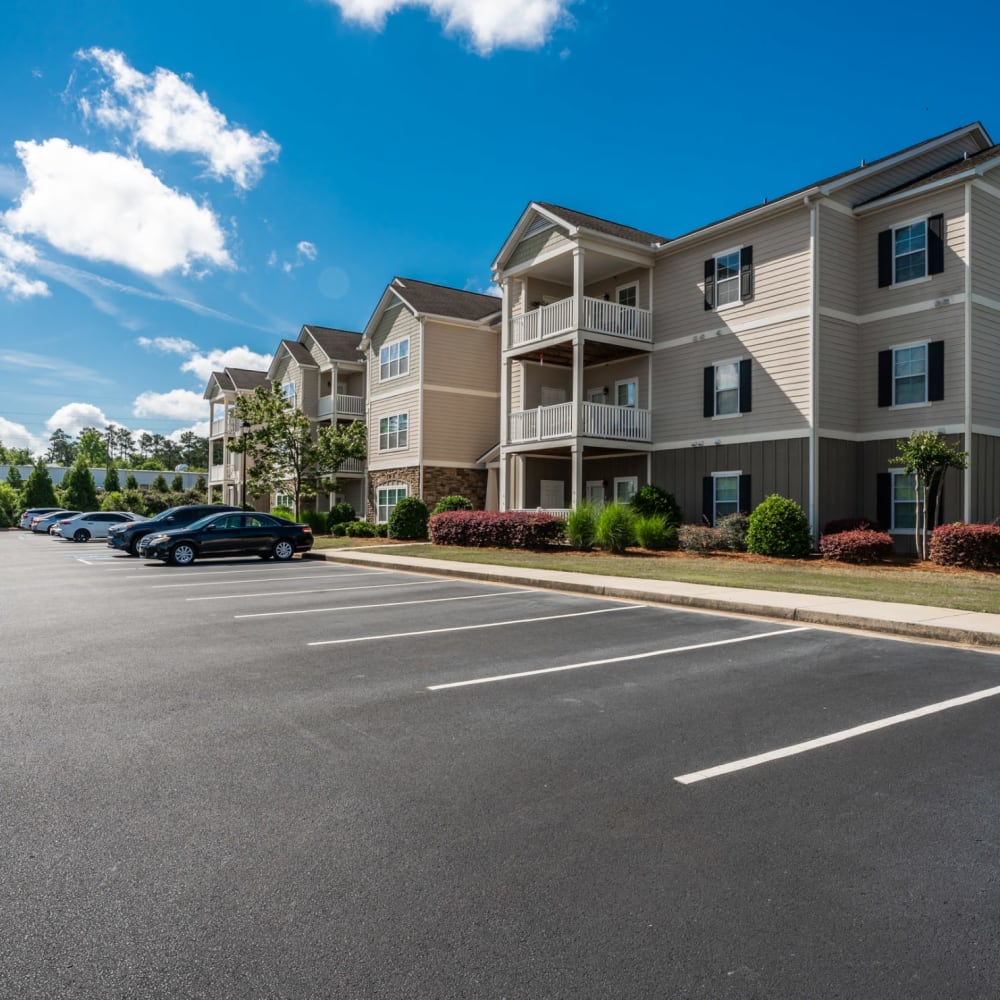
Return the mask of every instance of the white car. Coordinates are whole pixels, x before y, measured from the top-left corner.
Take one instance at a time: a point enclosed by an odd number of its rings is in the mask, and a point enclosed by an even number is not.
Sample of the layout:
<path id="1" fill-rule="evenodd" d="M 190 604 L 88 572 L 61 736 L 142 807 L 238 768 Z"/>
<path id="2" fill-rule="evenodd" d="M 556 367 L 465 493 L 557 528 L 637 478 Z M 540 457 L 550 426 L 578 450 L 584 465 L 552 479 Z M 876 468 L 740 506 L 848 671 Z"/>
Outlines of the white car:
<path id="1" fill-rule="evenodd" d="M 113 525 L 131 521 L 148 520 L 144 516 L 122 511 L 97 511 L 82 513 L 69 517 L 59 519 L 51 529 L 52 533 L 77 542 L 84 542 L 94 539 L 107 539 L 109 528 Z"/>

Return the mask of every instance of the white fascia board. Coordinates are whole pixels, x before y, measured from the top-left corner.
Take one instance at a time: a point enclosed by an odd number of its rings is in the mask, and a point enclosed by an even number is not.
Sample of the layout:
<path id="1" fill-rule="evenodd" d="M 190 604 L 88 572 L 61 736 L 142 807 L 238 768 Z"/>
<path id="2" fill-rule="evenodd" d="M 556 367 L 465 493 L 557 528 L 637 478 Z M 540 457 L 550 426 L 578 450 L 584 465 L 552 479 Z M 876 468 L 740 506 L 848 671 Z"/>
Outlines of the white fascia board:
<path id="1" fill-rule="evenodd" d="M 923 185 L 885 196 L 862 206 L 855 207 L 854 212 L 856 216 L 863 217 L 874 212 L 921 196 L 948 187 L 961 184 L 978 176 L 978 169 L 970 168 L 969 170 Z"/>
<path id="2" fill-rule="evenodd" d="M 486 316 L 479 320 L 467 319 L 444 315 L 434 314 L 419 314 L 418 318 L 444 325 L 466 328 L 472 327 L 478 329 L 490 331 L 492 320 L 499 316 L 502 310 L 498 309 L 497 311 Z M 502 301 L 498 299 L 498 304 Z"/>
<path id="3" fill-rule="evenodd" d="M 385 289 L 372 315 L 364 329 L 362 339 L 359 345 L 359 351 L 366 351 L 370 343 L 381 317 L 392 298 L 398 297 L 402 300 L 391 284 Z"/>
<path id="4" fill-rule="evenodd" d="M 501 270 L 501 262 L 513 247 L 519 242 L 528 226 L 528 220 L 532 214 L 537 214 L 547 219 L 555 225 L 561 225 L 570 228 L 564 220 L 559 219 L 550 211 L 542 207 L 539 203 L 532 201 L 526 206 L 510 234 L 504 242 L 491 265 L 491 273 L 498 274 Z"/>

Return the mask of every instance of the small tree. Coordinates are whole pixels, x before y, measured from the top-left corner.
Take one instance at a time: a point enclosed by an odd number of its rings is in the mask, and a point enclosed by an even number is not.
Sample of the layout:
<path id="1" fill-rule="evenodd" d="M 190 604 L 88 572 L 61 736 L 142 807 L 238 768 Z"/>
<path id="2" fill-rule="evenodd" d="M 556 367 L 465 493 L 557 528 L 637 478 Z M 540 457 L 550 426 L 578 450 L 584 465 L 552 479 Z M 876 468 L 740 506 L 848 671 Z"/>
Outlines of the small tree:
<path id="1" fill-rule="evenodd" d="M 95 481 L 85 457 L 81 454 L 67 473 L 63 481 L 64 493 L 64 502 L 69 509 L 84 511 L 92 511 L 97 509 L 98 505 L 97 491 Z"/>
<path id="2" fill-rule="evenodd" d="M 136 477 L 133 473 L 129 473 L 126 477 L 125 484 L 125 491 L 139 491 L 139 486 L 138 481 Z"/>
<path id="3" fill-rule="evenodd" d="M 898 455 L 888 461 L 890 466 L 902 466 L 904 473 L 914 477 L 916 507 L 915 514 L 915 541 L 919 558 L 927 560 L 929 534 L 940 521 L 940 497 L 945 472 L 949 469 L 965 470 L 968 464 L 968 453 L 959 449 L 957 444 L 952 445 L 940 433 L 931 431 L 913 431 L 908 439 L 897 440 Z"/>
<path id="4" fill-rule="evenodd" d="M 161 473 L 154 478 L 151 484 L 151 489 L 156 492 L 161 493 L 165 493 L 169 492 L 169 487 L 165 477 Z"/>
<path id="5" fill-rule="evenodd" d="M 429 511 L 426 505 L 420 497 L 408 496 L 399 500 L 391 512 L 388 523 L 388 537 L 397 540 L 425 540 L 428 536 Z"/>
<path id="6" fill-rule="evenodd" d="M 5 482 L 14 490 L 19 493 L 23 489 L 24 481 L 17 464 L 10 464 Z"/>
<path id="7" fill-rule="evenodd" d="M 33 470 L 26 480 L 22 496 L 22 504 L 25 509 L 40 507 L 54 507 L 58 505 L 54 486 L 43 457 L 36 460 Z"/>
<path id="8" fill-rule="evenodd" d="M 175 492 L 182 492 L 184 489 L 184 485 L 183 476 L 178 473 L 172 478 L 170 489 Z"/>
<path id="9" fill-rule="evenodd" d="M 104 481 L 104 488 L 105 493 L 118 492 L 121 488 L 117 468 L 112 461 L 107 469 Z"/>

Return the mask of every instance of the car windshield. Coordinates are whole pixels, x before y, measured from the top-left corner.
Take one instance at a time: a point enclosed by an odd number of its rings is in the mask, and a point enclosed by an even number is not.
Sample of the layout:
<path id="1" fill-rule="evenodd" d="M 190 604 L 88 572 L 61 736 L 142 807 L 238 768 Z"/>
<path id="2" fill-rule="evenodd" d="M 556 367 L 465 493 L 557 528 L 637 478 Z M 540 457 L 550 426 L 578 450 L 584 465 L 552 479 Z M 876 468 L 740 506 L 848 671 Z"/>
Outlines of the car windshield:
<path id="1" fill-rule="evenodd" d="M 213 512 L 213 513 L 203 516 L 187 525 L 185 530 L 197 530 L 205 526 L 216 518 L 220 516 L 220 512 Z"/>

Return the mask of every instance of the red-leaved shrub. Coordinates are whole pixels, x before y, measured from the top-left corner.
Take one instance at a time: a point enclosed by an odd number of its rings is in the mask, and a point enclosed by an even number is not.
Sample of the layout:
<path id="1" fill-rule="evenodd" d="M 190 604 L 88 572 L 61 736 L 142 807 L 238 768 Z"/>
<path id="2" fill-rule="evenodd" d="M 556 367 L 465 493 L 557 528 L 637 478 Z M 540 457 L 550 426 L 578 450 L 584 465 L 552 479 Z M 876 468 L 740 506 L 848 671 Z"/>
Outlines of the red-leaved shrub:
<path id="1" fill-rule="evenodd" d="M 974 569 L 1000 569 L 1000 526 L 957 522 L 937 527 L 932 533 L 929 548 L 930 560 L 936 564 Z"/>
<path id="2" fill-rule="evenodd" d="M 894 551 L 893 540 L 888 533 L 861 528 L 824 535 L 820 538 L 819 548 L 823 558 L 850 563 L 863 563 L 879 561 L 891 555 Z"/>
<path id="3" fill-rule="evenodd" d="M 467 511 L 463 510 L 442 513 L 431 516 L 429 526 L 431 539 L 435 544 L 484 547 L 540 549 L 562 539 L 564 524 L 563 520 L 547 513 Z"/>

